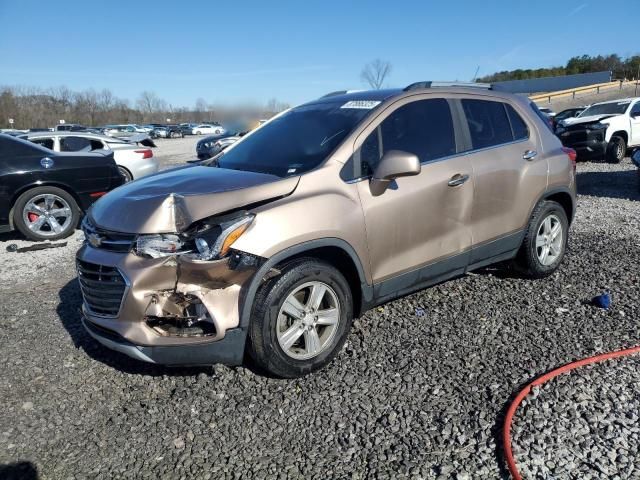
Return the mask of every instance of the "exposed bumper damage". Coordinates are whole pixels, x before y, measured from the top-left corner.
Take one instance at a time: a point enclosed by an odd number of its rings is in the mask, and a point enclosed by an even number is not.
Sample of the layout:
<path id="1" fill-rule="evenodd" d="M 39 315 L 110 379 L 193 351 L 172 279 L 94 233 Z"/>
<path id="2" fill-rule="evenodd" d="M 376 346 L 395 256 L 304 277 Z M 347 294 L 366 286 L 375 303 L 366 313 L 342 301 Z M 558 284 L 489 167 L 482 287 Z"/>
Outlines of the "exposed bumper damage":
<path id="1" fill-rule="evenodd" d="M 256 271 L 264 262 L 262 258 L 236 251 L 226 258 L 212 261 L 197 261 L 178 256 L 153 259 L 99 249 L 84 245 L 77 254 L 79 279 L 84 299 L 83 308 L 84 324 L 89 334 L 105 346 L 143 361 L 172 365 L 225 363 L 238 364 L 242 362 L 246 334 L 240 327 L 239 304 L 243 288 L 253 277 Z M 122 303 L 116 304 L 119 290 L 114 286 L 122 284 Z"/>

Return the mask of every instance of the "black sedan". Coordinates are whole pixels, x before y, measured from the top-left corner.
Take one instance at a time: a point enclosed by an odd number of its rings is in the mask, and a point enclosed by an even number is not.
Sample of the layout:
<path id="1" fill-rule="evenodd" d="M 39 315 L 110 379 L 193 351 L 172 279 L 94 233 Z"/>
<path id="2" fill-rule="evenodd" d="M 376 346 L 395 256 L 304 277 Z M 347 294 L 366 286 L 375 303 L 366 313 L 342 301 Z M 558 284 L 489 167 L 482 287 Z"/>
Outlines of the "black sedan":
<path id="1" fill-rule="evenodd" d="M 124 178 L 120 175 L 112 154 L 68 152 L 63 153 L 55 152 L 36 144 L 0 133 L 0 232 L 7 232 L 16 229 L 32 240 L 54 240 L 66 237 L 72 234 L 79 221 L 82 212 L 101 196 L 124 183 Z"/>

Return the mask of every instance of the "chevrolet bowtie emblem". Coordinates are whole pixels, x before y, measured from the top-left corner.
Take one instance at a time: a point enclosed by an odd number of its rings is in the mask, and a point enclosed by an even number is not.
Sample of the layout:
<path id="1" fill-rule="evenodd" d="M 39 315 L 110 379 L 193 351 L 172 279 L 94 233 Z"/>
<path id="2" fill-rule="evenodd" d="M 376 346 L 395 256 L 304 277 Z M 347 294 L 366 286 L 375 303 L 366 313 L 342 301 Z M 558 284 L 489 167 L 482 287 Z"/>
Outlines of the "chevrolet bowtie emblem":
<path id="1" fill-rule="evenodd" d="M 90 245 L 95 248 L 101 247 L 100 246 L 102 242 L 102 237 L 99 235 L 95 233 L 89 233 L 87 236 L 87 240 Z"/>

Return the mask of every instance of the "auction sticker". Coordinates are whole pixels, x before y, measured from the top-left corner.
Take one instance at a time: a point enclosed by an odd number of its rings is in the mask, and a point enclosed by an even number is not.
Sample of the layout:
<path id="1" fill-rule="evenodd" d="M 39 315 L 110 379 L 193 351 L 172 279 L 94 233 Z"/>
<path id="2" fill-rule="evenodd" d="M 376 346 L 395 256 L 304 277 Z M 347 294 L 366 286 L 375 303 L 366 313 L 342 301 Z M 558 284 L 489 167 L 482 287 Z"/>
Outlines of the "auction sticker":
<path id="1" fill-rule="evenodd" d="M 381 103 L 380 101 L 364 100 L 357 100 L 353 101 L 350 101 L 341 106 L 340 108 L 345 109 L 371 109 L 377 106 Z"/>

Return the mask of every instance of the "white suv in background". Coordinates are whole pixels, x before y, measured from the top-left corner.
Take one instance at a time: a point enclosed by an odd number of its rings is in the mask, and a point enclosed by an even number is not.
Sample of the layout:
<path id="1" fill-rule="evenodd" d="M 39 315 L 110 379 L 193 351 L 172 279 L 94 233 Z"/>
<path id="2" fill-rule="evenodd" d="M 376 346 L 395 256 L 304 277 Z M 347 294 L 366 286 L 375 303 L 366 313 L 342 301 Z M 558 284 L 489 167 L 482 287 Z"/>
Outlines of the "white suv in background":
<path id="1" fill-rule="evenodd" d="M 640 97 L 609 101 L 593 104 L 585 110 L 577 117 L 561 121 L 557 127 L 556 132 L 564 146 L 572 148 L 577 152 L 579 158 L 604 158 L 611 163 L 619 163 L 625 156 L 628 148 L 640 146 Z"/>

